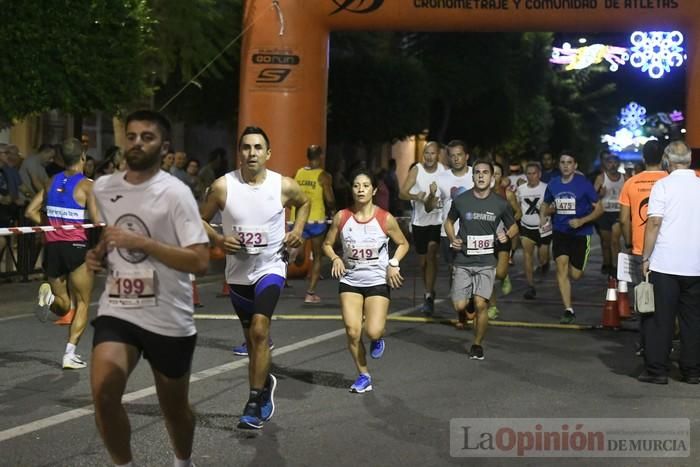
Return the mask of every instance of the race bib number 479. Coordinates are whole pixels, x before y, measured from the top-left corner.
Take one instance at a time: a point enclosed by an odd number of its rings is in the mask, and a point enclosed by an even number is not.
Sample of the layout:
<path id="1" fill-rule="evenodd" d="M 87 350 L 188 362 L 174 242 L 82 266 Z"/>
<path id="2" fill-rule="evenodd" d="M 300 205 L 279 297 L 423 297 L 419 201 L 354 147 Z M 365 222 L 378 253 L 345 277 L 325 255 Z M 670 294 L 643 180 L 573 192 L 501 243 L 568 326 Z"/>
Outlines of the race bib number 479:
<path id="1" fill-rule="evenodd" d="M 108 300 L 110 305 L 117 307 L 122 307 L 127 308 L 132 307 L 153 306 L 157 305 L 155 293 L 155 271 L 152 269 L 132 271 L 113 271 L 107 280 Z"/>
<path id="2" fill-rule="evenodd" d="M 555 198 L 555 203 L 557 214 L 564 215 L 576 215 L 576 198 Z"/>

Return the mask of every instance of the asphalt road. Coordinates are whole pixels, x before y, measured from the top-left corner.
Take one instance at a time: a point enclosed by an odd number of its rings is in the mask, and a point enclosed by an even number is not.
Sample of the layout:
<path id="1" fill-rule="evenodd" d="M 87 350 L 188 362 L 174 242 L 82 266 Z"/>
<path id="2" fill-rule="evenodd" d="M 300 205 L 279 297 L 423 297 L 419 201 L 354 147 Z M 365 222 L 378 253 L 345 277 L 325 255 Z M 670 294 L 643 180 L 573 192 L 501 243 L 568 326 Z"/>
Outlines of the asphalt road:
<path id="1" fill-rule="evenodd" d="M 456 330 L 448 320 L 454 317 L 446 298 L 448 283 L 445 269 L 440 273 L 435 320 L 425 321 L 417 308 L 421 304 L 422 286 L 416 280 L 416 259 L 412 256 L 402 267 L 407 283 L 393 295 L 384 358 L 370 362 L 374 391 L 360 396 L 347 391 L 356 376 L 346 346 L 337 297 L 337 282 L 329 278 L 320 282 L 321 305 L 303 305 L 304 281 L 293 279 L 280 300 L 272 330 L 274 340 L 273 371 L 279 379 L 275 417 L 259 432 L 240 430 L 235 427 L 247 397 L 247 358 L 232 356 L 231 347 L 242 342 L 242 333 L 227 299 L 215 297 L 221 288 L 221 275 L 212 274 L 199 280 L 204 308 L 197 309 L 198 345 L 194 359 L 191 399 L 197 418 L 194 460 L 198 466 L 343 466 L 539 465 L 697 465 L 699 456 L 694 448 L 700 445 L 698 387 L 680 382 L 677 370 L 667 387 L 638 383 L 635 378 L 641 370 L 641 359 L 635 356 L 636 322 L 625 323 L 623 330 L 544 328 L 557 323 L 562 311 L 553 272 L 538 280 L 538 301 L 526 301 L 521 259 L 518 255 L 512 273 L 514 288 L 509 296 L 500 298 L 501 317 L 486 337 L 484 362 L 468 360 L 467 351 L 473 340 L 473 332 Z M 87 370 L 63 371 L 59 365 L 68 329 L 34 319 L 33 308 L 38 283 L 0 285 L 0 466 L 92 466 L 111 465 L 94 424 Z M 453 457 L 450 444 L 451 424 L 460 419 L 610 419 L 614 421 L 645 417 L 690 419 L 690 458 L 593 458 L 586 453 L 570 458 Z M 172 466 L 172 453 L 160 414 L 148 365 L 142 361 L 132 375 L 125 400 L 132 426 L 132 444 L 136 463 L 141 466 Z M 600 273 L 600 253 L 594 250 L 586 276 L 573 287 L 578 325 L 598 325 L 605 295 L 605 279 Z M 89 328 L 78 348 L 83 357 L 89 357 L 92 332 Z"/>

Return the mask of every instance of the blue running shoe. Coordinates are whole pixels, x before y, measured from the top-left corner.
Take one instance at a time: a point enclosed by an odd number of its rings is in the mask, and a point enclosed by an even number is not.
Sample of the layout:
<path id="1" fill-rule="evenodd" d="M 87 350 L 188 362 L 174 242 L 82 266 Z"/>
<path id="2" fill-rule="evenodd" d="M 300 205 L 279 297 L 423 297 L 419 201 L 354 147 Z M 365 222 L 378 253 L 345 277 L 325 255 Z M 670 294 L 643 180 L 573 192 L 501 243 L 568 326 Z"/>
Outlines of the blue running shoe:
<path id="1" fill-rule="evenodd" d="M 384 339 L 382 338 L 371 342 L 370 349 L 370 354 L 373 359 L 378 359 L 382 357 L 386 347 Z"/>
<path id="2" fill-rule="evenodd" d="M 249 401 L 245 406 L 243 414 L 239 420 L 238 428 L 245 429 L 261 429 L 263 425 L 263 422 L 260 415 L 261 411 L 260 407 L 257 403 Z"/>
<path id="3" fill-rule="evenodd" d="M 361 373 L 350 388 L 350 392 L 357 393 L 362 393 L 367 392 L 372 390 L 371 377 L 370 375 L 365 373 Z"/>
<path id="4" fill-rule="evenodd" d="M 243 342 L 242 344 L 238 346 L 234 346 L 232 349 L 233 354 L 239 356 L 248 356 L 248 350 L 246 342 Z M 275 346 L 271 338 L 269 340 L 269 346 L 270 350 L 273 350 Z"/>
<path id="5" fill-rule="evenodd" d="M 266 386 L 263 390 L 261 398 L 260 415 L 263 422 L 269 421 L 272 417 L 275 411 L 274 394 L 277 384 L 277 380 L 275 376 L 271 374 L 269 374 Z"/>

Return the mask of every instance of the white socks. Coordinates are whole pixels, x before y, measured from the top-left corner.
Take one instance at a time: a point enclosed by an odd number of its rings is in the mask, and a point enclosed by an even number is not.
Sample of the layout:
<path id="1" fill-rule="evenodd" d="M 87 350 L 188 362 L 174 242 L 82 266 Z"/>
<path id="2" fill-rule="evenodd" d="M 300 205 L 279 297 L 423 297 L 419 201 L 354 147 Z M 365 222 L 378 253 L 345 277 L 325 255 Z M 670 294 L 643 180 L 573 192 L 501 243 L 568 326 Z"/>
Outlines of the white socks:
<path id="1" fill-rule="evenodd" d="M 194 465 L 191 459 L 191 458 L 184 460 L 179 459 L 175 456 L 174 455 L 173 467 L 194 467 Z"/>
<path id="2" fill-rule="evenodd" d="M 75 354 L 76 347 L 74 344 L 68 343 L 67 343 L 65 351 L 65 354 L 67 354 L 71 355 Z"/>

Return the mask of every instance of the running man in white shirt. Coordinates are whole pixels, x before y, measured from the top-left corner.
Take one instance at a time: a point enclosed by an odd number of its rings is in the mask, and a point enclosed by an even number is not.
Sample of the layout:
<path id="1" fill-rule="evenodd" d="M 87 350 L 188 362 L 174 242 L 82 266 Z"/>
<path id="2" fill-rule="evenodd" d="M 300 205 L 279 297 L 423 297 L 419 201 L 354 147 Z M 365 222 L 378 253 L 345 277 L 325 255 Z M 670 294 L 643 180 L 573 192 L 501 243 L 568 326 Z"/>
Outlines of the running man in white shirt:
<path id="1" fill-rule="evenodd" d="M 428 196 L 437 192 L 437 177 L 446 170 L 438 160 L 440 149 L 440 143 L 432 141 L 426 144 L 423 151 L 423 163 L 417 163 L 409 172 L 401 188 L 399 195 L 401 199 L 413 201 L 412 229 L 413 239 L 420 263 L 425 290 L 424 301 L 422 311 L 427 315 L 432 315 L 434 311 L 435 285 L 438 264 L 437 263 L 442 222 L 442 209 L 438 208 L 434 209 L 430 212 L 426 211 L 425 202 Z"/>
<path id="2" fill-rule="evenodd" d="M 226 281 L 229 285 L 231 301 L 243 328 L 249 356 L 249 396 L 238 426 L 247 429 L 260 429 L 274 414 L 274 393 L 277 383 L 275 376 L 269 373 L 271 360 L 269 340 L 271 319 L 285 282 L 287 268 L 286 248 L 296 248 L 302 245 L 302 233 L 309 216 L 310 202 L 295 180 L 265 168 L 272 154 L 269 139 L 261 128 L 247 126 L 242 133 L 238 143 L 240 169 L 228 173 L 214 182 L 201 209 L 201 214 L 210 239 L 226 252 Z M 285 232 L 285 207 L 296 207 L 296 216 L 292 230 Z M 223 235 L 215 231 L 208 223 L 220 211 L 222 216 Z"/>
<path id="3" fill-rule="evenodd" d="M 516 192 L 522 212 L 520 232 L 523 247 L 525 276 L 528 284 L 528 289 L 524 294 L 524 298 L 531 300 L 536 298 L 533 273 L 535 249 L 537 252 L 540 270 L 543 274 L 547 272 L 549 265 L 549 247 L 552 236 L 552 224 L 549 218 L 544 226 L 540 228 L 540 221 L 539 210 L 543 201 L 547 184 L 540 181 L 541 173 L 540 163 L 536 162 L 529 162 L 526 166 L 527 183 L 519 185 Z"/>
<path id="4" fill-rule="evenodd" d="M 200 221 L 196 202 L 187 186 L 160 169 L 161 158 L 166 154 L 170 143 L 170 123 L 159 113 L 144 109 L 129 115 L 126 120 L 126 171 L 101 177 L 95 182 L 93 192 L 102 219 L 107 225 L 97 246 L 86 254 L 86 265 L 93 270 L 100 270 L 106 259 L 107 273 L 106 286 L 99 303 L 98 316 L 93 322 L 94 333 L 90 375 L 97 427 L 115 465 L 132 467 L 131 434 L 129 421 L 122 400 L 128 379 L 142 355 L 150 362 L 160 406 L 175 454 L 173 465 L 177 467 L 192 467 L 191 460 L 195 421 L 188 399 L 191 364 L 196 341 L 190 273 L 202 274 L 207 271 L 209 258 L 208 239 Z"/>
<path id="5" fill-rule="evenodd" d="M 430 192 L 425 202 L 426 213 L 436 209 L 442 209 L 442 219 L 443 223 L 450 209 L 453 200 L 462 193 L 470 189 L 474 186 L 471 167 L 467 165 L 469 155 L 466 143 L 460 140 L 452 140 L 446 145 L 451 165 L 451 170 L 447 170 L 438 175 L 436 192 Z M 445 232 L 444 225 L 441 229 L 441 250 L 443 258 L 448 264 L 450 269 L 450 278 L 452 278 L 452 265 L 455 254 L 451 248 L 450 243 Z M 458 312 L 457 328 L 464 329 L 467 319 L 466 309 Z M 454 228 L 458 229 L 458 222 Z"/>
<path id="6" fill-rule="evenodd" d="M 601 156 L 602 173 L 597 176 L 594 186 L 601 200 L 604 212 L 602 216 L 596 221 L 600 230 L 601 246 L 603 257 L 602 271 L 616 278 L 617 258 L 620 249 L 620 242 L 622 235 L 622 231 L 619 219 L 620 208 L 619 197 L 625 182 L 625 176 L 618 171 L 620 164 L 619 157 L 606 151 Z"/>

